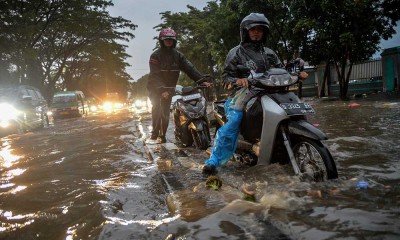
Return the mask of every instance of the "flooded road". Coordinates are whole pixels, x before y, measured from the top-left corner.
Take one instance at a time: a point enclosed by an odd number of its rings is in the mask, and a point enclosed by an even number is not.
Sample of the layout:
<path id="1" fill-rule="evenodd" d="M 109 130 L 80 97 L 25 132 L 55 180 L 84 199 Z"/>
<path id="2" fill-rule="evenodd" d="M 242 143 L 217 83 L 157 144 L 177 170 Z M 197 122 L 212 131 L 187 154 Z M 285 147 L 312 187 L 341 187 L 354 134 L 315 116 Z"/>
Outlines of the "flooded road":
<path id="1" fill-rule="evenodd" d="M 350 102 L 311 100 L 317 114 L 309 119 L 326 132 L 329 138 L 326 143 L 337 163 L 340 179 L 323 183 L 308 183 L 299 181 L 288 166 L 275 165 L 249 168 L 232 161 L 218 171 L 224 186 L 218 191 L 205 188 L 205 179 L 200 170 L 201 165 L 208 155 L 203 151 L 176 146 L 171 124 L 168 130 L 167 143 L 162 144 L 146 141 L 150 128 L 150 115 L 129 113 L 92 115 L 87 117 L 59 120 L 48 128 L 21 135 L 12 135 L 0 139 L 0 239 L 165 239 L 173 236 L 179 239 L 400 239 L 400 119 L 400 99 L 376 101 L 362 99 Z M 256 203 L 245 201 L 241 189 L 244 185 L 255 192 Z M 360 180 L 368 181 L 368 188 L 358 190 L 356 186 Z"/>

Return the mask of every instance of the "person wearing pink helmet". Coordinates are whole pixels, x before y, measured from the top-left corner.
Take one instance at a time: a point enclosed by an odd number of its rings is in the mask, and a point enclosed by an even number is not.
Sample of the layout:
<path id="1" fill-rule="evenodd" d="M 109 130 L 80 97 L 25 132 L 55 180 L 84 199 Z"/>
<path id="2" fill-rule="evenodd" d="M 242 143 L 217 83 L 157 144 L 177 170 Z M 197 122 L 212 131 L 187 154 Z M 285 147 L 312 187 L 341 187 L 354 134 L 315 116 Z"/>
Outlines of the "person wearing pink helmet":
<path id="1" fill-rule="evenodd" d="M 209 79 L 205 78 L 195 67 L 182 53 L 175 49 L 177 44 L 177 34 L 172 28 L 165 28 L 160 31 L 158 40 L 160 47 L 151 54 L 149 62 L 150 68 L 150 73 L 148 77 L 147 88 L 152 105 L 152 130 L 150 138 L 151 140 L 155 140 L 158 138 L 159 143 L 165 143 L 166 141 L 165 135 L 168 127 L 170 112 L 170 107 L 172 96 L 170 92 L 167 88 L 175 88 L 181 71 L 185 73 L 193 80 L 197 83 L 207 86 L 210 86 Z M 202 82 L 198 82 L 200 79 Z"/>

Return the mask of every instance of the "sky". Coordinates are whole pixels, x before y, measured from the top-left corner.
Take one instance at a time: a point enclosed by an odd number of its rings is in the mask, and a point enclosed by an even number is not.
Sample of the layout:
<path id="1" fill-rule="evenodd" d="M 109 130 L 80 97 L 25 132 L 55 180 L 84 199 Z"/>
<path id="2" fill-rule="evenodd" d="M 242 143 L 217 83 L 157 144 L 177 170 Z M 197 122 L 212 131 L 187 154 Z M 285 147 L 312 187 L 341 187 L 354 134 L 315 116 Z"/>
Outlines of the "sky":
<path id="1" fill-rule="evenodd" d="M 120 16 L 131 21 L 138 26 L 134 32 L 135 38 L 123 43 L 124 44 L 128 45 L 127 52 L 131 57 L 127 59 L 128 62 L 131 66 L 126 69 L 128 74 L 135 80 L 137 80 L 141 77 L 149 72 L 149 67 L 148 60 L 156 45 L 156 40 L 152 39 L 159 34 L 153 27 L 161 23 L 161 12 L 169 11 L 174 12 L 188 12 L 187 4 L 193 6 L 199 9 L 203 9 L 209 0 L 113 0 L 114 7 L 109 8 L 110 15 L 115 17 Z M 380 47 L 383 49 L 400 46 L 400 21 L 396 29 L 397 33 L 393 38 L 386 41 L 381 42 Z M 374 54 L 374 58 L 380 57 L 381 51 Z"/>
<path id="2" fill-rule="evenodd" d="M 126 69 L 128 74 L 135 80 L 137 80 L 141 77 L 149 72 L 149 63 L 148 63 L 151 53 L 153 52 L 156 45 L 156 40 L 152 39 L 159 34 L 153 27 L 154 27 L 162 22 L 160 13 L 165 11 L 178 12 L 188 12 L 187 4 L 193 6 L 199 9 L 203 9 L 209 0 L 113 0 L 114 7 L 109 8 L 110 15 L 114 17 L 120 16 L 130 21 L 138 26 L 134 32 L 135 38 L 123 43 L 124 44 L 128 45 L 127 53 L 133 57 L 126 59 L 131 66 Z"/>

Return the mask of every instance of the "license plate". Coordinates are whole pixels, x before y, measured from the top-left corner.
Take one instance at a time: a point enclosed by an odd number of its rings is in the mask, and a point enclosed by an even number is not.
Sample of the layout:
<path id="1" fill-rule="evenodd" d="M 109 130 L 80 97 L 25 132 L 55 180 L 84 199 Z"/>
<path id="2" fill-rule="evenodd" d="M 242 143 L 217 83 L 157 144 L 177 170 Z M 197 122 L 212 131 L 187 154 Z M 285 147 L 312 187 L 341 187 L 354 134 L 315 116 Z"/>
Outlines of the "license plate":
<path id="1" fill-rule="evenodd" d="M 281 103 L 280 106 L 285 110 L 288 115 L 299 115 L 310 114 L 314 114 L 315 112 L 311 105 L 307 103 Z"/>
<path id="2" fill-rule="evenodd" d="M 185 95 L 187 96 L 182 96 L 182 100 L 184 101 L 188 101 L 196 99 L 201 98 L 201 94 L 199 93 L 195 93 L 197 94 Z"/>

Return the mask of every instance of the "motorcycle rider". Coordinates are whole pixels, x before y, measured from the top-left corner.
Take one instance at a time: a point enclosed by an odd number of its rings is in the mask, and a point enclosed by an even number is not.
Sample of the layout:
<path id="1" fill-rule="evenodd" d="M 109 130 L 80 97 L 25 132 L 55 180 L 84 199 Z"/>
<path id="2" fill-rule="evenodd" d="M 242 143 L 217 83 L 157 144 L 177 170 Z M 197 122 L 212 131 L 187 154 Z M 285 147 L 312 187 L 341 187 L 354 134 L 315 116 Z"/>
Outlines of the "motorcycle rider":
<path id="1" fill-rule="evenodd" d="M 166 141 L 165 135 L 168 127 L 170 111 L 170 107 L 172 96 L 168 90 L 162 87 L 176 87 L 180 72 L 181 70 L 188 75 L 193 81 L 208 80 L 203 78 L 204 77 L 184 55 L 175 49 L 177 43 L 176 32 L 170 28 L 165 28 L 160 31 L 159 36 L 159 48 L 151 54 L 149 62 L 150 68 L 150 72 L 148 77 L 147 88 L 152 105 L 152 130 L 150 139 L 155 141 L 158 137 L 159 143 L 165 143 Z M 203 82 L 202 85 L 209 86 L 211 85 L 207 82 Z"/>
<path id="2" fill-rule="evenodd" d="M 247 78 L 239 77 L 238 65 L 243 65 L 249 68 L 255 73 L 262 73 L 272 67 L 276 68 L 280 68 L 284 67 L 274 51 L 263 46 L 267 38 L 269 31 L 269 21 L 262 13 L 251 13 L 243 19 L 240 25 L 240 34 L 241 40 L 240 44 L 230 50 L 226 58 L 222 77 L 225 89 L 231 89 L 235 85 L 242 88 L 236 91 L 234 97 L 228 99 L 224 105 L 226 116 L 228 120 L 217 132 L 212 149 L 210 159 L 206 160 L 202 170 L 204 174 L 214 174 L 217 172 L 216 168 L 226 163 L 233 155 L 236 149 L 238 141 L 238 137 L 240 132 L 240 125 L 243 115 L 245 104 L 256 94 L 248 89 L 249 84 Z M 300 79 L 304 79 L 308 76 L 306 72 L 300 72 Z"/>

